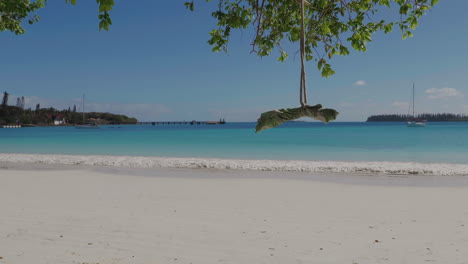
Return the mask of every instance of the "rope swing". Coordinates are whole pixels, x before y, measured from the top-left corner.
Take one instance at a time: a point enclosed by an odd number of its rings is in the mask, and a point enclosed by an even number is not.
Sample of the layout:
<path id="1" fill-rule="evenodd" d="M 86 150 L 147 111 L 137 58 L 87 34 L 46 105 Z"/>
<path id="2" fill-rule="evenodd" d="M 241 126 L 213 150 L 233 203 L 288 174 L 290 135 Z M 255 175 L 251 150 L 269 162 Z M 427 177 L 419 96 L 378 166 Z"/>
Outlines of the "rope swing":
<path id="1" fill-rule="evenodd" d="M 305 1 L 301 0 L 301 26 L 300 47 L 301 65 L 300 86 L 300 103 L 302 107 L 306 106 L 307 104 L 306 80 L 305 61 Z"/>
<path id="2" fill-rule="evenodd" d="M 301 58 L 300 87 L 300 108 L 289 108 L 273 110 L 268 112 L 262 113 L 260 118 L 257 120 L 256 133 L 257 133 L 263 130 L 275 127 L 285 122 L 297 119 L 303 117 L 309 117 L 327 123 L 330 121 L 335 120 L 338 114 L 337 110 L 331 109 L 322 109 L 322 105 L 318 104 L 314 106 L 307 105 L 306 75 L 305 64 L 306 57 L 305 52 L 305 4 L 306 0 L 300 0 L 301 10 L 300 54 Z"/>

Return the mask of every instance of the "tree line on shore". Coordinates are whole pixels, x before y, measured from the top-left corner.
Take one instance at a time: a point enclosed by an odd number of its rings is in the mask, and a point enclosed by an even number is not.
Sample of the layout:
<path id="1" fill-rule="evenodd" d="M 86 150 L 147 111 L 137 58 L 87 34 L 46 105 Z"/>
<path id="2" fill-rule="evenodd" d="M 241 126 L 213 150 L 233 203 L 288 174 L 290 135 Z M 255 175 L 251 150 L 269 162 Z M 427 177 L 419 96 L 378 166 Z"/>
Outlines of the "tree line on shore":
<path id="1" fill-rule="evenodd" d="M 426 120 L 432 122 L 455 121 L 468 121 L 468 115 L 463 114 L 441 113 L 423 113 L 415 116 L 414 118 Z M 369 117 L 366 122 L 404 122 L 413 119 L 413 115 L 399 114 L 383 114 L 379 115 L 373 115 Z"/>
<path id="2" fill-rule="evenodd" d="M 108 113 L 92 112 L 85 113 L 86 120 L 83 120 L 83 113 L 76 112 L 76 105 L 67 109 L 61 110 L 50 108 L 41 108 L 40 104 L 36 104 L 35 110 L 29 108 L 25 109 L 25 102 L 24 97 L 19 97 L 16 102 L 16 106 L 8 105 L 9 97 L 8 93 L 4 92 L 0 107 L 0 125 L 11 124 L 27 124 L 41 126 L 46 126 L 56 124 L 75 124 L 92 121 L 102 124 L 134 124 L 139 121 L 135 118 L 131 118 L 125 115 L 121 115 Z"/>

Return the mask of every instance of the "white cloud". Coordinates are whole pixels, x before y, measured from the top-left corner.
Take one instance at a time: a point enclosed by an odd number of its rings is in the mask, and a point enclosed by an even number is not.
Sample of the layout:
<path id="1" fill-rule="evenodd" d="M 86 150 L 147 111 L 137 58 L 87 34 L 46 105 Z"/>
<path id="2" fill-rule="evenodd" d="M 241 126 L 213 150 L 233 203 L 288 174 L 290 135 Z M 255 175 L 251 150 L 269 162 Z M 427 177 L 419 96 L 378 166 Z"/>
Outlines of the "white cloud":
<path id="1" fill-rule="evenodd" d="M 355 82 L 354 85 L 361 86 L 362 86 L 366 85 L 366 81 L 362 80 L 359 80 Z"/>
<path id="2" fill-rule="evenodd" d="M 454 88 L 450 88 L 447 87 L 443 88 L 439 88 L 441 89 L 433 88 L 429 89 L 425 91 L 429 99 L 446 99 L 452 97 L 462 97 L 464 96 L 462 92 Z"/>

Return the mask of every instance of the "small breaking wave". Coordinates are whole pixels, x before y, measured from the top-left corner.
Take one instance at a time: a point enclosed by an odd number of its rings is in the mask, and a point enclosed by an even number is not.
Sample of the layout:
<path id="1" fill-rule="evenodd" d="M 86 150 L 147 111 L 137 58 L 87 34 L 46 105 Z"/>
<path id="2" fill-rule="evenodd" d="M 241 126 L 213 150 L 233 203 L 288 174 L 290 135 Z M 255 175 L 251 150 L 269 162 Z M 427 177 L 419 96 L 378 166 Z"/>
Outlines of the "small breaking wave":
<path id="1" fill-rule="evenodd" d="M 416 174 L 423 175 L 468 175 L 468 164 L 428 163 L 396 162 L 389 162 L 331 161 L 278 160 L 251 160 L 229 159 L 201 158 L 146 157 L 124 156 L 77 155 L 54 155 L 32 154 L 0 154 L 0 162 L 29 163 L 44 164 L 75 165 L 122 167 L 147 168 L 195 168 L 218 169 L 243 170 L 299 172 L 317 172 L 350 173 L 387 174 L 412 175 Z"/>

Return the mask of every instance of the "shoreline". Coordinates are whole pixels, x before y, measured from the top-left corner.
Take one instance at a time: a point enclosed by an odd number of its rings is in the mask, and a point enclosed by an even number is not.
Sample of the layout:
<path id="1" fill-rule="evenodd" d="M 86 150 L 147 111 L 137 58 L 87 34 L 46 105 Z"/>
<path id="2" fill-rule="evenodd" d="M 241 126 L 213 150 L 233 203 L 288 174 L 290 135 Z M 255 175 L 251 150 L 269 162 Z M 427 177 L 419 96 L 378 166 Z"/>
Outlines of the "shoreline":
<path id="1" fill-rule="evenodd" d="M 139 177 L 182 179 L 224 179 L 231 180 L 236 179 L 277 180 L 308 181 L 320 183 L 326 183 L 347 185 L 370 186 L 431 187 L 433 188 L 442 187 L 468 187 L 468 177 L 457 175 L 418 175 L 412 174 L 408 175 L 394 174 L 352 173 L 315 172 L 285 171 L 234 170 L 224 169 L 200 168 L 152 168 L 130 167 L 116 167 L 92 165 L 56 164 L 17 162 L 0 162 L 0 175 L 13 171 L 18 172 L 31 173 L 36 172 L 41 175 L 48 172 L 57 172 L 70 173 L 79 172 L 96 173 L 100 174 Z"/>
<path id="2" fill-rule="evenodd" d="M 61 155 L 39 154 L 18 154 L 0 153 L 0 163 L 25 163 L 59 165 L 74 165 L 131 168 L 171 168 L 204 169 L 238 170 L 245 171 L 268 171 L 291 172 L 324 173 L 372 174 L 397 175 L 428 175 L 451 176 L 468 176 L 468 164 L 432 163 L 396 162 L 380 161 L 382 162 L 346 161 L 316 161 L 294 160 L 253 160 L 231 159 L 203 158 L 150 157 L 140 156 L 120 156 L 98 155 Z"/>

